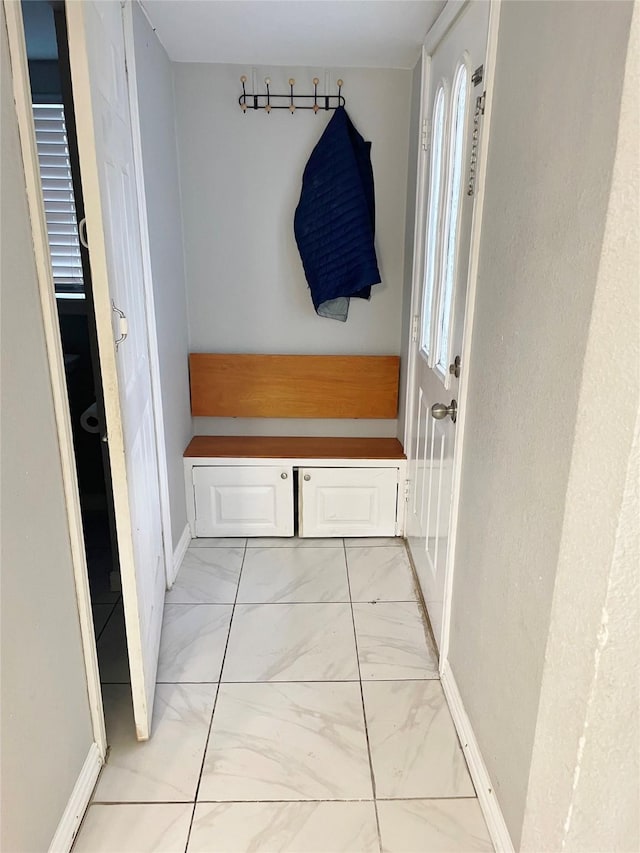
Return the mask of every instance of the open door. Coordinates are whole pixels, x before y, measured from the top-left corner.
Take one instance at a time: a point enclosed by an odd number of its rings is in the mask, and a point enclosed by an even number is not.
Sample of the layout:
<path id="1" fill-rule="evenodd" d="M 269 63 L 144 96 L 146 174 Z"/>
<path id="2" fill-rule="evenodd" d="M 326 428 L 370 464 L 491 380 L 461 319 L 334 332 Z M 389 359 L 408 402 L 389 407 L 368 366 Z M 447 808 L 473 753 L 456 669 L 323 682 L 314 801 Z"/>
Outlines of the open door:
<path id="1" fill-rule="evenodd" d="M 418 230 L 414 263 L 410 389 L 410 441 L 406 442 L 411 491 L 407 517 L 407 537 L 438 647 L 442 648 L 446 571 L 451 556 L 450 541 L 456 522 L 452 514 L 460 374 L 469 367 L 461 361 L 475 196 L 476 165 L 484 104 L 485 77 L 484 72 L 490 5 L 482 2 L 448 3 L 428 35 L 423 53 L 421 182 L 423 182 L 417 214 Z"/>
<path id="2" fill-rule="evenodd" d="M 115 514 L 133 703 L 137 737 L 144 741 L 150 734 L 165 590 L 164 554 L 148 325 L 153 319 L 147 316 L 140 226 L 127 78 L 122 10 L 120 2 L 83 1 L 66 3 L 70 61 L 81 175 L 85 204 L 86 228 L 93 285 L 98 346 L 103 379 L 106 427 L 110 453 Z"/>

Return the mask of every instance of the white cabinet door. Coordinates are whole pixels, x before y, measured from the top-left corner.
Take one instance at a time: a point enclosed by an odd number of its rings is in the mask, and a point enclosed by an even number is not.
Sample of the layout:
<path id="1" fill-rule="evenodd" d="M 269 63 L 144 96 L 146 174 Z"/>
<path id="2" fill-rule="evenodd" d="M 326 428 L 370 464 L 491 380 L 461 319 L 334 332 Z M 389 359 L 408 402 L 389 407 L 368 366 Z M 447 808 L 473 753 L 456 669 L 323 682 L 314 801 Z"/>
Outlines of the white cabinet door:
<path id="1" fill-rule="evenodd" d="M 396 519 L 398 470 L 391 468 L 306 468 L 299 471 L 299 524 L 301 537 L 362 536 L 394 536 L 396 532 Z"/>
<path id="2" fill-rule="evenodd" d="M 293 508 L 293 473 L 291 467 L 224 467 L 204 466 L 193 468 L 193 474 L 196 522 L 195 529 L 197 537 L 293 536 L 294 531 Z"/>

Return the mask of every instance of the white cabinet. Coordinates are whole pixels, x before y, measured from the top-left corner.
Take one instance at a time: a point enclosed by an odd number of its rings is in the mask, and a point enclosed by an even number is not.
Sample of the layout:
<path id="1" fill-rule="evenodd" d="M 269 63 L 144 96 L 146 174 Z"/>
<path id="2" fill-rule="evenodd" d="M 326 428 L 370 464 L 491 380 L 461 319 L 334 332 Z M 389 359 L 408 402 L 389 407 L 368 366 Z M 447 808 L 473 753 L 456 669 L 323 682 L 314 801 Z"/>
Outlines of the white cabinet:
<path id="1" fill-rule="evenodd" d="M 293 536 L 294 530 L 293 495 L 293 469 L 288 466 L 262 467 L 238 466 L 204 466 L 193 468 L 193 485 L 195 504 L 195 533 L 197 537 Z"/>
<path id="2" fill-rule="evenodd" d="M 301 537 L 325 537 L 392 536 L 396 535 L 398 476 L 398 468 L 324 468 L 300 468 L 299 473 L 299 528 Z"/>
<path id="3" fill-rule="evenodd" d="M 405 460 L 392 458 L 305 458 L 298 456 L 278 459 L 234 456 L 235 457 L 185 456 L 185 478 L 188 518 L 192 537 L 278 537 L 298 535 L 302 537 L 366 537 L 403 535 L 406 500 L 404 487 L 406 472 Z M 297 526 L 294 510 L 297 499 Z"/>

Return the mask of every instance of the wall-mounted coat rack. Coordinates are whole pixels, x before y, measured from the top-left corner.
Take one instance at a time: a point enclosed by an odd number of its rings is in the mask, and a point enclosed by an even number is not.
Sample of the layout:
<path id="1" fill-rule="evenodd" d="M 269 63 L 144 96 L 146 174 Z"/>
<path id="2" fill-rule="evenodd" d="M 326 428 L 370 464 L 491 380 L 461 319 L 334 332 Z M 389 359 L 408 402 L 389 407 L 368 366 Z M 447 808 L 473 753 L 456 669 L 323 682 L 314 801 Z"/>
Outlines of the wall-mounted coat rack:
<path id="1" fill-rule="evenodd" d="M 274 94 L 270 92 L 271 77 L 264 78 L 266 92 L 250 94 L 246 92 L 247 75 L 242 75 L 240 79 L 243 91 L 238 100 L 240 107 L 245 113 L 250 109 L 256 110 L 263 109 L 267 114 L 276 109 L 287 109 L 292 114 L 297 110 L 312 110 L 315 114 L 321 110 L 334 110 L 340 106 L 344 106 L 346 102 L 341 93 L 343 82 L 340 78 L 337 82 L 338 94 L 330 94 L 318 95 L 319 78 L 314 77 L 312 81 L 314 88 L 314 94 L 302 94 L 294 93 L 295 79 L 291 77 L 288 82 L 290 89 L 289 94 Z"/>

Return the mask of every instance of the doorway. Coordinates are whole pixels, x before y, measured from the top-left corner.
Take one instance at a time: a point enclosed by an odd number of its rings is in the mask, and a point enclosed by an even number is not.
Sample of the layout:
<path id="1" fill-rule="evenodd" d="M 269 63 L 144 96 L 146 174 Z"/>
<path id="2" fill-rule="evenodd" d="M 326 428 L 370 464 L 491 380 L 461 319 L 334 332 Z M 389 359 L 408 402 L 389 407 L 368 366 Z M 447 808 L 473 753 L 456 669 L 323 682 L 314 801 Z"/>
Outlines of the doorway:
<path id="1" fill-rule="evenodd" d="M 102 677 L 114 667 L 113 656 L 124 652 L 126 669 L 126 645 L 122 613 L 119 557 L 115 527 L 109 449 L 105 439 L 103 386 L 97 343 L 91 272 L 86 240 L 83 235 L 84 203 L 80 174 L 68 53 L 67 30 L 64 3 L 53 0 L 21 0 L 29 72 L 35 133 L 55 294 L 59 332 L 63 352 L 68 406 L 71 424 L 94 628 Z"/>
<path id="2" fill-rule="evenodd" d="M 441 652 L 446 635 L 445 615 L 446 587 L 452 556 L 452 536 L 455 530 L 455 474 L 460 452 L 457 430 L 461 378 L 467 366 L 462 359 L 476 189 L 476 175 L 484 105 L 486 52 L 489 27 L 489 3 L 472 3 L 448 7 L 428 36 L 423 52 L 422 132 L 412 298 L 413 321 L 407 402 L 408 439 L 405 443 L 411 487 L 407 517 L 407 537 L 438 647 Z"/>

